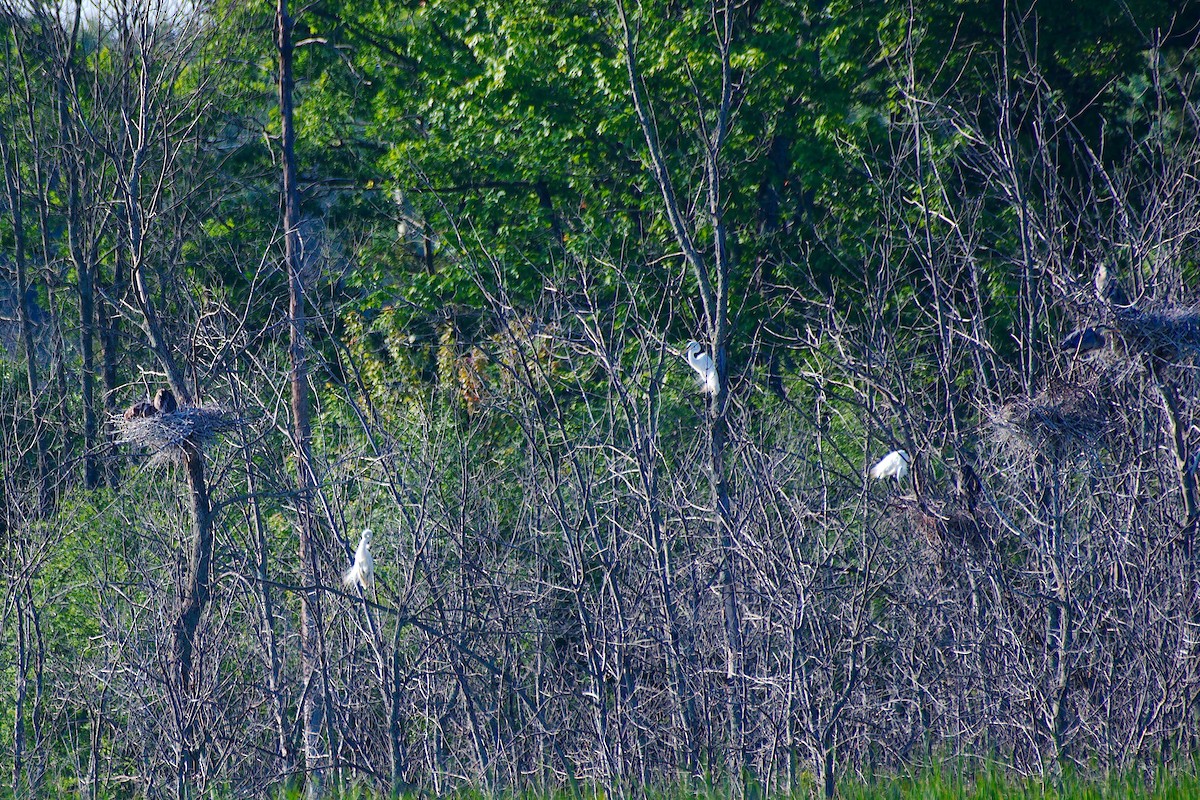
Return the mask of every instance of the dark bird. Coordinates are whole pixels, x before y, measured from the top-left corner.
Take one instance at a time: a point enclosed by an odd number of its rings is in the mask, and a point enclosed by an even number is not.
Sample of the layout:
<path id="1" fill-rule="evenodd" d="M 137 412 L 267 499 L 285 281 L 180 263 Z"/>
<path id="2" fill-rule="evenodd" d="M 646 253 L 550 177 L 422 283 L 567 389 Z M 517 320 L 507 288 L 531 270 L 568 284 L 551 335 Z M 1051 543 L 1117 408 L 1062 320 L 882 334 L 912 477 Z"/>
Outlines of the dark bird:
<path id="1" fill-rule="evenodd" d="M 981 479 L 969 463 L 963 463 L 956 476 L 956 493 L 964 499 L 969 509 L 974 510 L 978 496 L 982 491 Z"/>
<path id="2" fill-rule="evenodd" d="M 1104 348 L 1107 343 L 1107 339 L 1099 329 L 1092 327 L 1086 327 L 1075 331 L 1062 340 L 1059 346 L 1060 350 L 1078 355 L 1085 355 Z"/>
<path id="3" fill-rule="evenodd" d="M 148 418 L 156 416 L 159 412 L 155 405 L 148 401 L 143 400 L 136 403 L 127 409 L 124 413 L 124 420 L 129 421 L 138 418 Z"/>
<path id="4" fill-rule="evenodd" d="M 177 403 L 174 394 L 168 389 L 159 389 L 154 399 L 154 404 L 160 414 L 169 414 L 175 412 L 177 408 Z"/>

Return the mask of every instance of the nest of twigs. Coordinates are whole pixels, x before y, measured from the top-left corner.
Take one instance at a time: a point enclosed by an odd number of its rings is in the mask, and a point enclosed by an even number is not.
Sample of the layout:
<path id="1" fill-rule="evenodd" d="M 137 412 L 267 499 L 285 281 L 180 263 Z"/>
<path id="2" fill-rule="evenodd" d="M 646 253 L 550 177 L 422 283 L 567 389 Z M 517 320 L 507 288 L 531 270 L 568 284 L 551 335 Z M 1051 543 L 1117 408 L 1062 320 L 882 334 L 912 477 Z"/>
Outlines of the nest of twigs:
<path id="1" fill-rule="evenodd" d="M 897 503 L 911 528 L 920 533 L 934 550 L 939 553 L 947 547 L 965 548 L 979 555 L 984 555 L 993 536 L 983 517 L 961 496 L 953 496 L 943 499 L 931 498 L 923 505 L 917 502 L 915 498 L 902 498 Z"/>
<path id="2" fill-rule="evenodd" d="M 1127 352 L 1150 354 L 1166 360 L 1184 360 L 1200 354 L 1200 306 L 1151 309 L 1120 309 L 1114 314 L 1113 327 L 1119 336 Z"/>
<path id="3" fill-rule="evenodd" d="M 179 407 L 173 412 L 155 414 L 151 416 L 138 416 L 128 419 L 123 416 L 113 416 L 111 421 L 117 432 L 117 443 L 136 446 L 150 453 L 154 462 L 175 460 L 183 454 L 185 447 L 199 448 L 216 439 L 219 435 L 235 430 L 245 422 L 240 418 L 218 407 Z"/>
<path id="4" fill-rule="evenodd" d="M 1059 451 L 1092 446 L 1104 439 L 1112 425 L 1112 409 L 1108 401 L 1102 397 L 1095 384 L 1066 385 L 1049 388 L 1034 396 L 1022 396 L 1011 399 L 991 414 L 994 434 L 999 444 L 1030 451 Z"/>

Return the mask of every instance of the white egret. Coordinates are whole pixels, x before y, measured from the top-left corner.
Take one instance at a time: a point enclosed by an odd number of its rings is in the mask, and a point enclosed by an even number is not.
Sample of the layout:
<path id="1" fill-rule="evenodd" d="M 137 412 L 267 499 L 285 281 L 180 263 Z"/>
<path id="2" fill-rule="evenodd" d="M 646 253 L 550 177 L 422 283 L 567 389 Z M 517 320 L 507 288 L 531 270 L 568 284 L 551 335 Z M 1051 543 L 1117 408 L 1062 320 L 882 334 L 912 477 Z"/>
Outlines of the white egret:
<path id="1" fill-rule="evenodd" d="M 1102 304 L 1109 305 L 1126 306 L 1130 303 L 1129 298 L 1118 281 L 1109 271 L 1106 264 L 1101 261 L 1094 277 L 1094 283 L 1097 298 Z"/>
<path id="2" fill-rule="evenodd" d="M 1098 267 L 1094 276 L 1094 284 L 1097 298 L 1103 301 L 1107 300 L 1107 296 L 1111 286 L 1110 281 L 1111 277 L 1108 271 L 1106 263 L 1101 262 Z"/>
<path id="3" fill-rule="evenodd" d="M 693 340 L 687 344 L 687 360 L 689 364 L 697 373 L 701 382 L 704 392 L 715 396 L 719 390 L 719 380 L 714 362 L 710 355 L 702 351 L 701 345 L 697 341 Z"/>
<path id="4" fill-rule="evenodd" d="M 351 588 L 358 584 L 365 589 L 369 588 L 373 578 L 373 558 L 370 551 L 370 545 L 372 534 L 371 529 L 364 529 L 354 557 L 353 564 L 343 577 L 343 583 L 346 588 Z"/>
<path id="5" fill-rule="evenodd" d="M 870 471 L 870 476 L 877 480 L 881 480 L 894 477 L 898 482 L 908 475 L 910 459 L 906 451 L 902 450 L 895 450 L 890 452 L 874 465 Z"/>

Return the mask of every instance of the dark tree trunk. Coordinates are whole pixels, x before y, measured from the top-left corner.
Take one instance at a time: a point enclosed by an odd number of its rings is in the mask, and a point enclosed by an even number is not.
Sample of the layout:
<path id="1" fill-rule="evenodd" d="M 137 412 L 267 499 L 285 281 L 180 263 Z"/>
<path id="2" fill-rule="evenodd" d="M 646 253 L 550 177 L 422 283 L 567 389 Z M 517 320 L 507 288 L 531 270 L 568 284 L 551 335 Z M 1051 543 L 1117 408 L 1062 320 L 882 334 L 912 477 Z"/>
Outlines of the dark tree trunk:
<path id="1" fill-rule="evenodd" d="M 213 545 L 211 501 L 206 482 L 206 457 L 197 443 L 187 439 L 182 445 L 186 469 L 193 526 L 188 572 L 179 588 L 180 605 L 178 614 L 172 624 L 172 678 L 175 690 L 185 702 L 194 695 L 195 641 L 200 622 L 210 597 Z M 121 190 L 133 295 L 142 318 L 142 328 L 152 349 L 167 375 L 170 387 L 181 405 L 194 405 L 193 398 L 157 311 L 146 275 L 145 211 L 141 194 L 142 171 L 149 155 L 149 143 L 142 139 L 135 148 Z M 186 721 L 180 730 L 179 755 L 176 766 L 177 794 L 186 795 L 189 782 L 196 774 L 202 755 L 193 716 L 188 708 L 184 713 Z"/>
<path id="2" fill-rule="evenodd" d="M 3 160 L 5 187 L 13 230 L 12 257 L 15 272 L 16 306 L 20 339 L 25 357 L 25 380 L 29 398 L 37 455 L 37 511 L 40 516 L 49 510 L 51 499 L 49 480 L 49 451 L 40 397 L 40 381 L 29 298 L 32 290 L 28 278 L 26 247 L 21 180 L 16 161 L 15 142 L 8 139 L 14 132 L 9 126 L 0 126 L 0 156 Z"/>
<path id="3" fill-rule="evenodd" d="M 99 486 L 99 468 L 97 442 L 98 424 L 95 403 L 95 370 L 94 347 L 95 316 L 94 299 L 94 272 L 90 257 L 92 253 L 82 242 L 81 184 L 83 177 L 83 164 L 69 161 L 62 165 L 68 184 L 68 198 L 67 219 L 69 250 L 75 266 L 79 299 L 79 343 L 81 362 L 81 396 L 83 408 L 84 448 L 83 456 L 85 489 L 92 490 Z M 60 78 L 59 118 L 68 144 L 74 144 L 69 134 L 65 78 Z M 73 146 L 65 149 L 78 154 L 81 148 Z"/>
<path id="4" fill-rule="evenodd" d="M 103 371 L 103 402 L 106 415 L 114 415 L 118 407 L 118 372 L 121 313 L 118 307 L 102 302 L 99 307 Z M 115 261 L 111 283 L 106 288 L 113 303 L 121 303 L 126 285 L 124 277 L 129 266 L 123 241 L 118 237 L 115 248 Z M 116 446 L 111 431 L 107 438 L 105 466 L 105 477 L 108 487 L 115 490 L 119 486 L 120 474 L 118 462 L 115 458 Z M 101 277 L 99 269 L 93 277 L 99 284 Z M 116 213 L 120 221 L 120 211 Z"/>
<path id="5" fill-rule="evenodd" d="M 194 643 L 201 615 L 210 598 L 213 548 L 210 505 L 204 469 L 204 455 L 197 445 L 188 441 L 184 446 L 184 461 L 191 490 L 190 504 L 193 520 L 193 539 L 189 557 L 188 580 L 181 597 L 180 611 L 174 625 L 174 650 L 181 686 L 190 687 L 194 665 Z"/>
<path id="6" fill-rule="evenodd" d="M 293 54 L 293 20 L 286 0 L 277 0 L 276 33 L 279 58 L 279 102 L 281 118 L 281 142 L 285 256 L 289 290 L 289 342 L 291 405 L 297 476 L 296 504 L 302 585 L 306 588 L 301 596 L 301 679 L 305 689 L 302 711 L 304 751 L 309 782 L 307 792 L 309 797 L 320 796 L 327 760 L 322 743 L 324 696 L 320 665 L 320 624 L 319 561 L 314 539 L 316 528 L 312 506 L 315 481 L 312 462 L 307 362 L 305 290 L 299 226 L 299 201 L 295 150 Z"/>

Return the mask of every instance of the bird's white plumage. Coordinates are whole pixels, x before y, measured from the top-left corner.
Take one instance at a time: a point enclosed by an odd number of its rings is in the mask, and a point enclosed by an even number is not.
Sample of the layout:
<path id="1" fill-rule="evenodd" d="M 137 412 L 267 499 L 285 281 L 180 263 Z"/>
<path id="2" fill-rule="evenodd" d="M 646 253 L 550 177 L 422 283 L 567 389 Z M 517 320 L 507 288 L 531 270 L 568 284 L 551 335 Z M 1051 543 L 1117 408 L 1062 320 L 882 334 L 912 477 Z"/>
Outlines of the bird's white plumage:
<path id="1" fill-rule="evenodd" d="M 710 355 L 702 350 L 701 345 L 695 339 L 687 344 L 687 360 L 689 364 L 698 374 L 704 392 L 715 396 L 719 390 L 719 380 L 715 366 Z"/>
<path id="2" fill-rule="evenodd" d="M 1105 305 L 1128 306 L 1131 302 L 1116 277 L 1109 271 L 1106 263 L 1101 262 L 1098 267 L 1094 279 L 1094 283 L 1097 299 Z"/>
<path id="3" fill-rule="evenodd" d="M 343 583 L 346 588 L 352 588 L 356 585 L 360 585 L 365 589 L 369 587 L 373 578 L 373 558 L 370 551 L 370 545 L 372 534 L 371 529 L 364 529 L 359 542 L 352 565 L 343 577 Z"/>
<path id="4" fill-rule="evenodd" d="M 880 480 L 894 477 L 898 482 L 908 475 L 910 458 L 905 450 L 896 450 L 890 452 L 873 466 L 870 471 L 870 476 L 875 479 Z"/>
<path id="5" fill-rule="evenodd" d="M 1102 301 L 1106 300 L 1110 289 L 1110 281 L 1111 277 L 1108 271 L 1107 265 L 1102 261 L 1099 265 L 1094 277 L 1094 284 L 1097 297 Z"/>

